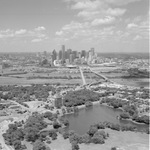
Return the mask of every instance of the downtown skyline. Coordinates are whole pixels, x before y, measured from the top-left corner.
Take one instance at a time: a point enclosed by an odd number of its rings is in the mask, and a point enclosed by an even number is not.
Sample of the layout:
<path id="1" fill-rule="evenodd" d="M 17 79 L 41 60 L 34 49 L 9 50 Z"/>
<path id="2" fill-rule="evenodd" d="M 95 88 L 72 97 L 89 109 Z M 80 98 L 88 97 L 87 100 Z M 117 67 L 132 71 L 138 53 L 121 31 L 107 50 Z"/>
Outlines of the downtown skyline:
<path id="1" fill-rule="evenodd" d="M 76 50 L 80 50 L 84 49 L 87 50 L 91 47 L 95 47 L 98 53 L 99 52 L 149 52 L 149 1 L 147 0 L 77 0 L 20 0 L 2 0 L 0 3 L 0 52 L 38 52 L 47 51 L 51 52 L 55 49 L 59 50 L 61 45 L 63 44 L 70 48 Z"/>

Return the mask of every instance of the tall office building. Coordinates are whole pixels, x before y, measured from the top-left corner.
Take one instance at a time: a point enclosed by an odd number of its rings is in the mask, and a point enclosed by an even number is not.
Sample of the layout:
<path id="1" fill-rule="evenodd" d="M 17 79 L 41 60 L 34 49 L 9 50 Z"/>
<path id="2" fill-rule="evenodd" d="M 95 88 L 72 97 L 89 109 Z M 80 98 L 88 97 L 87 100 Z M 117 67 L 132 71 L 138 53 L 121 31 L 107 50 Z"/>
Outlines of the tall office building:
<path id="1" fill-rule="evenodd" d="M 73 54 L 70 54 L 70 59 L 69 57 L 70 64 L 72 64 L 74 60 L 73 58 Z"/>
<path id="2" fill-rule="evenodd" d="M 93 53 L 90 49 L 89 53 L 88 62 L 90 63 L 92 61 Z"/>
<path id="3" fill-rule="evenodd" d="M 63 59 L 62 58 L 62 51 L 60 49 L 59 54 L 59 60 Z"/>
<path id="4" fill-rule="evenodd" d="M 54 49 L 52 53 L 52 61 L 56 60 L 57 54 L 56 50 Z"/>
<path id="5" fill-rule="evenodd" d="M 85 57 L 84 58 L 86 57 L 86 52 L 87 51 L 83 50 L 81 52 L 81 57 Z"/>
<path id="6" fill-rule="evenodd" d="M 72 49 L 67 49 L 67 59 L 71 58 L 70 57 L 71 52 L 72 54 Z"/>
<path id="7" fill-rule="evenodd" d="M 74 59 L 77 58 L 77 51 L 72 51 L 72 52 Z"/>
<path id="8" fill-rule="evenodd" d="M 90 50 L 92 54 L 93 57 L 95 54 L 95 48 L 91 48 L 91 50 Z"/>
<path id="9" fill-rule="evenodd" d="M 81 59 L 81 52 L 78 52 L 78 58 Z"/>
<path id="10" fill-rule="evenodd" d="M 62 61 L 64 64 L 65 58 L 65 45 L 62 45 Z"/>

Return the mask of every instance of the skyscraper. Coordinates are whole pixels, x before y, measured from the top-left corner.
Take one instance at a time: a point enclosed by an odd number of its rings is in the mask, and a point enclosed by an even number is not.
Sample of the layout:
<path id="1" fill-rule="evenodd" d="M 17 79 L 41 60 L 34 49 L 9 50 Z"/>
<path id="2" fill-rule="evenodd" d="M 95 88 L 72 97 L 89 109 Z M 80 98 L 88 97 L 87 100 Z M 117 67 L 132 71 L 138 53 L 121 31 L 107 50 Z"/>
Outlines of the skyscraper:
<path id="1" fill-rule="evenodd" d="M 95 48 L 91 48 L 91 50 L 90 50 L 92 54 L 93 57 L 95 54 Z"/>
<path id="2" fill-rule="evenodd" d="M 86 57 L 86 52 L 87 51 L 83 50 L 81 52 L 81 57 L 85 57 L 84 58 Z"/>
<path id="3" fill-rule="evenodd" d="M 70 54 L 70 59 L 69 57 L 70 64 L 72 64 L 74 60 L 73 55 L 74 54 Z"/>
<path id="4" fill-rule="evenodd" d="M 65 45 L 62 45 L 62 61 L 64 64 L 65 58 Z"/>
<path id="5" fill-rule="evenodd" d="M 59 54 L 59 60 L 63 59 L 62 58 L 62 51 L 60 49 Z"/>
<path id="6" fill-rule="evenodd" d="M 52 53 L 52 61 L 56 60 L 57 54 L 56 50 L 54 49 Z"/>

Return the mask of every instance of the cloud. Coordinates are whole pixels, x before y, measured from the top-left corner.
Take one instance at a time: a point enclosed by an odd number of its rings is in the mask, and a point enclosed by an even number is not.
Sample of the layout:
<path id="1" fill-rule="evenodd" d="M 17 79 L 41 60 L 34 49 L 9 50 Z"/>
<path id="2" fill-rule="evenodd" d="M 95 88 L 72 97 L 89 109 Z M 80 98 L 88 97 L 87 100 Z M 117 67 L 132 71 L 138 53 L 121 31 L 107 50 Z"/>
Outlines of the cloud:
<path id="1" fill-rule="evenodd" d="M 143 18 L 136 20 L 136 24 L 132 22 L 128 24 L 126 28 L 128 31 L 129 32 L 134 35 L 138 35 L 135 39 L 138 39 L 138 36 L 139 36 L 145 39 L 149 39 L 149 20 L 146 18 L 143 19 Z M 132 20 L 135 21 L 135 20 L 136 19 Z"/>
<path id="2" fill-rule="evenodd" d="M 115 20 L 115 18 L 110 16 L 108 16 L 102 19 L 100 18 L 101 19 L 97 19 L 93 20 L 91 24 L 93 25 L 91 26 L 96 26 L 101 25 L 110 24 L 114 22 Z"/>
<path id="3" fill-rule="evenodd" d="M 116 16 L 122 16 L 126 11 L 126 9 L 115 8 L 115 9 L 110 8 L 105 12 L 109 15 Z"/>
<path id="4" fill-rule="evenodd" d="M 28 31 L 25 29 L 21 29 L 16 31 L 15 32 L 16 35 L 23 34 L 24 34 Z"/>
<path id="5" fill-rule="evenodd" d="M 59 36 L 63 34 L 63 31 L 56 31 L 56 33 L 55 34 Z"/>
<path id="6" fill-rule="evenodd" d="M 69 2 L 69 5 L 71 9 L 79 11 L 77 13 L 78 18 L 79 17 L 81 17 L 85 20 L 90 20 L 92 21 L 96 19 L 103 18 L 107 16 L 119 17 L 125 14 L 127 10 L 122 8 L 116 8 L 111 6 L 111 3 L 115 3 L 114 2 L 113 0 L 110 4 L 107 0 L 77 0 L 72 0 L 68 1 L 67 0 L 67 4 Z"/>
<path id="7" fill-rule="evenodd" d="M 94 1 L 86 0 L 84 1 L 79 1 L 75 3 L 75 4 L 71 6 L 71 9 L 83 9 L 94 10 L 98 8 L 101 3 L 101 2 L 96 0 Z"/>
<path id="8" fill-rule="evenodd" d="M 11 30 L 9 29 L 5 30 L 1 30 L 0 33 L 0 39 L 6 39 L 11 38 L 13 40 L 18 40 L 16 39 L 20 40 L 19 39 L 23 41 L 23 40 L 30 41 L 33 39 L 33 42 L 41 41 L 47 39 L 48 37 L 48 35 L 44 32 L 45 28 L 43 27 L 37 27 L 37 28 L 30 30 L 25 29 L 15 30 Z"/>
<path id="9" fill-rule="evenodd" d="M 46 30 L 46 28 L 42 26 L 35 28 L 36 31 L 41 31 Z"/>
<path id="10" fill-rule="evenodd" d="M 111 4 L 119 6 L 127 5 L 127 4 L 141 1 L 143 0 L 63 0 L 64 2 L 69 3 L 85 2 L 90 2 L 88 1 L 95 2 L 102 2 L 107 4 Z"/>
<path id="11" fill-rule="evenodd" d="M 1 40 L 3 38 L 11 38 L 15 36 L 14 32 L 12 31 L 14 30 L 7 29 L 5 30 L 1 30 L 0 32 L 0 36 Z"/>
<path id="12" fill-rule="evenodd" d="M 35 42 L 40 42 L 44 40 L 41 39 L 34 39 L 30 41 L 34 43 Z"/>
<path id="13" fill-rule="evenodd" d="M 115 5 L 121 5 L 119 6 L 124 5 L 128 5 L 126 4 L 137 2 L 142 0 L 103 0 L 107 3 L 109 3 Z"/>
<path id="14" fill-rule="evenodd" d="M 129 15 L 133 10 L 129 12 L 128 10 L 130 10 L 127 5 L 131 3 L 135 3 L 142 0 L 65 0 L 65 2 L 67 2 L 69 8 L 76 11 L 73 11 L 76 13 L 76 17 L 79 17 L 80 22 L 76 21 L 72 21 L 68 24 L 64 26 L 58 31 L 56 33 L 56 37 L 72 40 L 76 40 L 93 41 L 93 42 L 108 39 L 108 40 L 125 41 L 129 41 L 133 40 L 133 38 L 139 31 L 139 36 L 147 38 L 146 37 L 147 35 L 146 31 L 147 25 L 145 24 L 141 24 L 141 17 L 143 20 L 143 16 L 138 16 L 138 17 L 135 15 L 138 18 L 131 18 L 133 15 L 129 16 Z M 115 26 L 115 28 L 113 27 L 111 26 Z"/>
<path id="15" fill-rule="evenodd" d="M 133 40 L 135 41 L 138 40 L 142 39 L 142 37 L 138 35 L 136 36 L 135 36 Z"/>
<path id="16" fill-rule="evenodd" d="M 134 23 L 131 23 L 127 25 L 128 30 L 129 29 L 133 28 L 138 27 L 138 25 Z"/>
<path id="17" fill-rule="evenodd" d="M 93 12 L 89 11 L 83 10 L 85 11 L 80 11 L 77 15 L 78 17 L 82 17 L 88 19 L 86 20 L 90 20 L 94 18 L 101 13 L 98 11 L 91 11 Z"/>

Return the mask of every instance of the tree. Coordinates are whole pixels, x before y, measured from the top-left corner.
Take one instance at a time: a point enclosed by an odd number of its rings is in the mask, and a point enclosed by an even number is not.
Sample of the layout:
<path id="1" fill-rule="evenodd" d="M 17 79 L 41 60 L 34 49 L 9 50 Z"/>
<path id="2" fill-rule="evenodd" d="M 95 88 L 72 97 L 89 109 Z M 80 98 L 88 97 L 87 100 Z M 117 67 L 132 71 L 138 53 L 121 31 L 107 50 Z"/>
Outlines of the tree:
<path id="1" fill-rule="evenodd" d="M 64 119 L 63 122 L 63 123 L 65 126 L 69 126 L 69 122 L 68 119 Z"/>
<path id="2" fill-rule="evenodd" d="M 49 129 L 49 135 L 52 139 L 53 140 L 57 139 L 57 134 L 55 129 L 51 129 L 50 131 Z"/>
<path id="3" fill-rule="evenodd" d="M 106 132 L 102 130 L 98 131 L 93 135 L 96 136 L 102 136 L 105 140 L 108 136 L 108 134 L 104 133 Z"/>
<path id="4" fill-rule="evenodd" d="M 78 146 L 77 142 L 73 142 L 72 145 L 72 150 L 79 150 L 79 144 Z"/>
<path id="5" fill-rule="evenodd" d="M 130 117 L 129 113 L 123 112 L 124 113 L 120 114 L 120 117 L 124 119 L 129 119 Z"/>
<path id="6" fill-rule="evenodd" d="M 13 143 L 13 145 L 15 149 L 16 150 L 20 150 L 21 148 L 21 141 L 19 140 L 15 140 Z"/>
<path id="7" fill-rule="evenodd" d="M 33 142 L 37 140 L 38 138 L 38 134 L 39 130 L 37 128 L 31 127 L 29 127 L 25 129 L 25 139 L 28 141 L 32 141 Z"/>
<path id="8" fill-rule="evenodd" d="M 101 135 L 94 134 L 94 135 L 91 140 L 94 144 L 101 144 L 105 143 L 103 136 Z"/>
<path id="9" fill-rule="evenodd" d="M 48 135 L 48 131 L 44 132 L 40 132 L 39 139 L 42 141 L 46 140 L 46 136 Z"/>
<path id="10" fill-rule="evenodd" d="M 85 104 L 86 108 L 87 107 L 93 106 L 93 103 L 91 101 L 87 101 Z"/>
<path id="11" fill-rule="evenodd" d="M 87 133 L 92 137 L 98 130 L 96 127 L 92 126 L 90 126 L 90 128 L 88 132 Z"/>
<path id="12" fill-rule="evenodd" d="M 61 123 L 60 125 L 57 121 L 54 121 L 53 124 L 54 129 L 57 129 L 61 127 Z"/>
<path id="13" fill-rule="evenodd" d="M 88 135 L 87 133 L 83 135 L 82 138 L 82 142 L 86 144 L 89 143 L 90 143 L 90 138 L 89 133 Z"/>
<path id="14" fill-rule="evenodd" d="M 65 139 L 69 138 L 69 132 L 68 131 L 64 131 L 62 134 L 64 138 Z"/>
<path id="15" fill-rule="evenodd" d="M 39 140 L 36 140 L 33 145 L 33 150 L 50 150 L 50 148 L 45 145 L 45 143 Z"/>
<path id="16" fill-rule="evenodd" d="M 80 136 L 76 133 L 75 133 L 71 135 L 70 134 L 69 139 L 70 143 L 77 142 L 78 143 L 80 139 Z"/>

